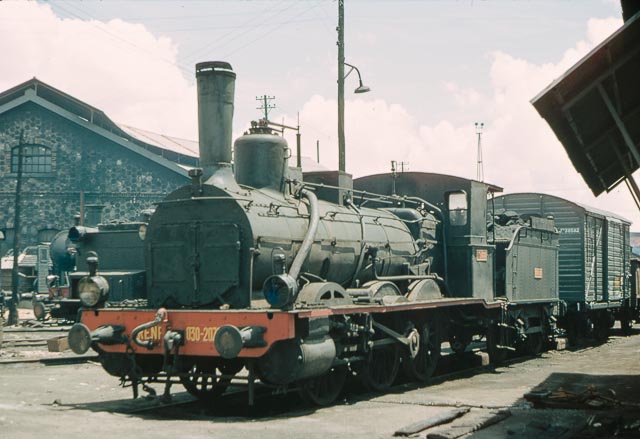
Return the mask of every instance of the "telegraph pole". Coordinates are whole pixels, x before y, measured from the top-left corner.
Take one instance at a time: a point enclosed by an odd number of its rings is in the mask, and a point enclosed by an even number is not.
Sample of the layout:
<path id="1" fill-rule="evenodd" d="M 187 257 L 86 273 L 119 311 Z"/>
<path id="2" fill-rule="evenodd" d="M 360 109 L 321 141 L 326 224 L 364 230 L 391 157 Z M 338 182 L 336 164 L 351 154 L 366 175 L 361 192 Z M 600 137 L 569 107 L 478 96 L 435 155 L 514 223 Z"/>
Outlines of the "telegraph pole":
<path id="1" fill-rule="evenodd" d="M 14 232 L 13 255 L 12 282 L 12 295 L 8 305 L 9 311 L 9 316 L 7 324 L 10 326 L 19 324 L 19 318 L 17 308 L 19 298 L 19 274 L 18 259 L 20 247 L 20 230 L 21 226 L 20 222 L 21 214 L 21 194 L 23 167 L 23 131 L 21 131 L 18 148 L 18 163 L 15 200 L 14 219 Z"/>
<path id="2" fill-rule="evenodd" d="M 339 163 L 339 172 L 346 172 L 345 142 L 344 121 L 344 65 L 345 61 L 344 46 L 344 0 L 338 0 L 338 36 L 338 114 L 338 129 Z"/>
<path id="3" fill-rule="evenodd" d="M 262 101 L 260 107 L 255 108 L 262 111 L 263 109 L 264 115 L 264 120 L 268 120 L 268 115 L 270 110 L 276 108 L 275 104 L 270 104 L 271 99 L 272 101 L 276 97 L 272 96 L 263 95 L 263 96 L 256 97 L 257 102 L 258 101 Z"/>

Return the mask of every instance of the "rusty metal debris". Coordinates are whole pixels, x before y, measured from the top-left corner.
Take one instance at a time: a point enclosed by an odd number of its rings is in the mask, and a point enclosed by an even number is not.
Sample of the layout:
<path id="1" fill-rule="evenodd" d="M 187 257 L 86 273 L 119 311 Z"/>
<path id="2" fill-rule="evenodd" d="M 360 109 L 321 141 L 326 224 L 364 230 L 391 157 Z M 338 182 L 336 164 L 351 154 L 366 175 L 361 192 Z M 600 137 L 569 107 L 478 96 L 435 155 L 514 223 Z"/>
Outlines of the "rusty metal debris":
<path id="1" fill-rule="evenodd" d="M 612 389 L 608 389 L 603 392 L 598 391 L 595 386 L 589 385 L 583 392 L 574 392 L 566 390 L 561 387 L 552 392 L 544 389 L 536 390 L 524 394 L 524 398 L 536 407 L 552 408 L 597 409 L 606 409 L 616 407 L 640 407 L 638 403 L 627 402 L 617 399 L 616 392 Z"/>

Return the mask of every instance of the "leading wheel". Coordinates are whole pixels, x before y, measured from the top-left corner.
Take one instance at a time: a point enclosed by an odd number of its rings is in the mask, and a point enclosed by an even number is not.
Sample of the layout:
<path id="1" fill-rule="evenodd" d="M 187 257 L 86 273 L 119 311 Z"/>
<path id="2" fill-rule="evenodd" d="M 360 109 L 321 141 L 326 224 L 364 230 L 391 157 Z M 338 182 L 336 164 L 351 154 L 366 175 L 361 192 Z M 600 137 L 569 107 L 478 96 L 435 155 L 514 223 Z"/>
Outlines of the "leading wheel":
<path id="1" fill-rule="evenodd" d="M 320 376 L 311 378 L 300 382 L 299 393 L 303 400 L 309 403 L 321 406 L 328 406 L 336 400 L 343 388 L 347 375 L 347 368 L 342 366 L 330 369 L 329 371 Z"/>
<path id="2" fill-rule="evenodd" d="M 441 350 L 440 340 L 433 324 L 428 322 L 421 326 L 420 335 L 420 341 L 418 351 L 414 358 L 408 356 L 404 359 L 403 366 L 404 372 L 410 379 L 421 382 L 427 382 L 431 377 L 435 371 Z"/>
<path id="3" fill-rule="evenodd" d="M 239 370 L 237 365 L 218 364 L 215 362 L 205 361 L 207 362 L 195 362 L 189 370 L 186 375 L 181 376 L 180 380 L 185 389 L 192 395 L 201 400 L 208 401 L 212 401 L 225 392 L 231 381 L 230 376 L 238 372 Z"/>

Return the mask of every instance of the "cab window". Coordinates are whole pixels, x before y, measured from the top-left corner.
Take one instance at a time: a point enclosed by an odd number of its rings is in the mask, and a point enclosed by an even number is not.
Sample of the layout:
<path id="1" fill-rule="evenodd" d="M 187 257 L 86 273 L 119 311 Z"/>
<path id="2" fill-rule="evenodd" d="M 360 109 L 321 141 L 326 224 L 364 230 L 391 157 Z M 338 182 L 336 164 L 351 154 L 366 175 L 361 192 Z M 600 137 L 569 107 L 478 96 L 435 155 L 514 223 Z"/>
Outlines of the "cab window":
<path id="1" fill-rule="evenodd" d="M 463 191 L 450 193 L 449 192 L 448 197 L 449 221 L 452 226 L 463 226 L 467 224 L 468 209 L 467 194 Z"/>

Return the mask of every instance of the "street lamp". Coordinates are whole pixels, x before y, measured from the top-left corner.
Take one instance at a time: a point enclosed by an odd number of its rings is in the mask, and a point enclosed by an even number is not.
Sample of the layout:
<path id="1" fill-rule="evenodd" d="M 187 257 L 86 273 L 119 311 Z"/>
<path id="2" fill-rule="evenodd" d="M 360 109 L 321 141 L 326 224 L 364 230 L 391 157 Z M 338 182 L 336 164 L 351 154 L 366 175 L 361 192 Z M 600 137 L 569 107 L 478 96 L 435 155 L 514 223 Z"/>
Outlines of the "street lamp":
<path id="1" fill-rule="evenodd" d="M 354 91 L 356 94 L 369 92 L 370 91 L 370 87 L 363 85 L 360 72 L 358 68 L 357 67 L 352 65 L 345 62 L 344 65 L 350 67 L 350 69 L 345 75 L 345 80 L 354 69 L 358 75 L 359 85 Z"/>
<path id="2" fill-rule="evenodd" d="M 338 0 L 339 17 L 337 30 L 338 34 L 338 124 L 339 162 L 339 172 L 345 173 L 346 169 L 345 146 L 344 117 L 344 79 L 355 69 L 359 78 L 359 87 L 355 89 L 354 93 L 362 93 L 370 91 L 369 87 L 363 85 L 360 73 L 356 67 L 345 62 L 344 47 L 344 0 Z M 344 69 L 345 65 L 352 69 L 345 75 Z"/>

